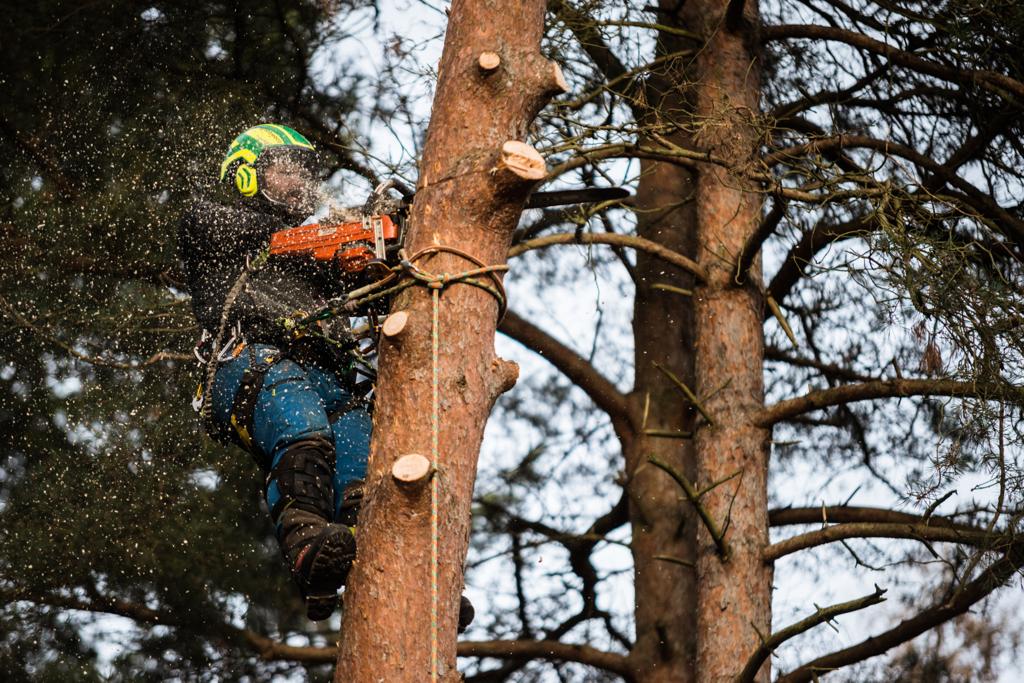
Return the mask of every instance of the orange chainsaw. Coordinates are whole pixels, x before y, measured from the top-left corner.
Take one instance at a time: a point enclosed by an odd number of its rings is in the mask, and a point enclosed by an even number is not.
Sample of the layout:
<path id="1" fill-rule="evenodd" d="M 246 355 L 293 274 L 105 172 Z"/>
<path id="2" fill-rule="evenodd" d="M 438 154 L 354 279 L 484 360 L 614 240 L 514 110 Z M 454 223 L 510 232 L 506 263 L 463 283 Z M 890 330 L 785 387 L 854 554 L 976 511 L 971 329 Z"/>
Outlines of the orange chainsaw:
<path id="1" fill-rule="evenodd" d="M 413 194 L 411 190 L 399 181 L 392 179 L 379 184 L 357 211 L 359 219 L 327 224 L 311 224 L 285 229 L 271 234 L 270 255 L 312 258 L 316 262 L 335 263 L 346 273 L 359 273 L 372 263 L 386 263 L 395 259 L 404 239 L 404 223 Z M 403 195 L 401 203 L 392 199 L 387 194 L 393 187 Z"/>
<path id="2" fill-rule="evenodd" d="M 271 235 L 270 254 L 286 256 L 308 256 L 317 261 L 334 261 L 345 271 L 353 273 L 362 271 L 371 261 L 384 262 L 396 246 L 400 245 L 403 232 L 400 228 L 401 217 L 388 215 L 368 215 L 357 221 L 332 225 L 326 224 L 311 224 L 285 229 Z"/>
<path id="3" fill-rule="evenodd" d="M 405 218 L 413 193 L 396 181 L 387 181 L 376 188 L 362 209 L 361 219 L 337 224 L 311 224 L 285 229 L 271 234 L 270 255 L 313 258 L 317 262 L 336 262 L 345 272 L 359 273 L 372 263 L 386 263 L 394 260 L 403 243 Z M 629 192 L 621 188 L 610 187 L 533 193 L 527 202 L 526 208 L 539 208 L 570 204 L 620 200 L 630 197 Z M 392 188 L 398 189 L 405 196 L 401 203 L 387 199 L 385 192 Z"/>

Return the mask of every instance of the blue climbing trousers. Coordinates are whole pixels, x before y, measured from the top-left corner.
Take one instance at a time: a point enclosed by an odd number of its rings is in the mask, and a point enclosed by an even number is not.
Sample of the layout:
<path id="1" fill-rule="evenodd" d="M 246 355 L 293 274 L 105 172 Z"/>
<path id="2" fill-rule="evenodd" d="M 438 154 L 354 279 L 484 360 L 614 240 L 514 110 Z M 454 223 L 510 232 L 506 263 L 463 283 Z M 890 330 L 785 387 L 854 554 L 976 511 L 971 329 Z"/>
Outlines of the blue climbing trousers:
<path id="1" fill-rule="evenodd" d="M 266 500 L 276 525 L 283 509 L 293 504 L 315 510 L 332 521 L 341 515 L 342 495 L 347 485 L 366 476 L 372 421 L 366 403 L 351 393 L 349 384 L 336 374 L 316 366 L 281 357 L 274 346 L 255 344 L 242 349 L 242 353 L 218 367 L 211 394 L 211 415 L 216 427 L 223 432 L 241 433 L 238 441 L 247 448 L 264 470 Z M 236 399 L 248 370 L 272 359 L 251 409 L 251 417 L 242 431 L 237 428 Z"/>

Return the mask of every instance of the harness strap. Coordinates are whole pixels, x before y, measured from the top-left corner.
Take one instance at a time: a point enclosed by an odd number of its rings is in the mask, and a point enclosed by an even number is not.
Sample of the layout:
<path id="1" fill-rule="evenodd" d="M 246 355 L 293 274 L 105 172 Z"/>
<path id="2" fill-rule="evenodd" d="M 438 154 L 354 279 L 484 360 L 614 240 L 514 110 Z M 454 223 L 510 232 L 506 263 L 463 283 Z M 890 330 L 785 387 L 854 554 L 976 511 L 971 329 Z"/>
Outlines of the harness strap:
<path id="1" fill-rule="evenodd" d="M 264 386 L 266 375 L 273 365 L 281 360 L 281 356 L 276 350 L 265 354 L 257 353 L 255 347 L 251 345 L 247 347 L 249 357 L 249 365 L 243 373 L 241 383 L 235 395 L 230 414 L 230 422 L 239 441 L 249 452 L 255 454 L 252 444 L 251 430 L 253 419 L 253 415 L 260 393 Z M 269 469 L 270 463 L 259 462 L 263 470 Z"/>

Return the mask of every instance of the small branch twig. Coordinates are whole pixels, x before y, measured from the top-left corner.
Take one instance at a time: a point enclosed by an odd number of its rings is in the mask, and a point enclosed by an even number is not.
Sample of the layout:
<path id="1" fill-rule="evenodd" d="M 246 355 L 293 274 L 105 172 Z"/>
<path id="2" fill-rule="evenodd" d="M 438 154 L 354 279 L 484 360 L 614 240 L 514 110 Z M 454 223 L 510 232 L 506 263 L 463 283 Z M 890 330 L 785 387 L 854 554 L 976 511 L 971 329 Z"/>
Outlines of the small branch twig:
<path id="1" fill-rule="evenodd" d="M 783 314 L 778 304 L 771 295 L 766 295 L 765 300 L 772 314 L 777 320 L 790 341 L 795 348 L 800 347 L 794 333 Z"/>
<path id="2" fill-rule="evenodd" d="M 666 555 L 654 555 L 653 559 L 692 568 L 696 566 L 695 563 L 675 557 Z"/>
<path id="3" fill-rule="evenodd" d="M 673 373 L 669 370 L 657 362 L 653 362 L 654 367 L 660 371 L 674 383 L 682 392 L 690 402 L 700 413 L 705 419 L 709 425 L 714 426 L 714 421 L 692 390 Z"/>
<path id="4" fill-rule="evenodd" d="M 652 285 L 652 289 L 675 293 L 684 296 L 692 296 L 693 292 L 692 290 L 678 287 L 662 283 L 657 283 Z"/>
<path id="5" fill-rule="evenodd" d="M 730 552 L 724 539 L 724 535 L 705 507 L 700 503 L 700 495 L 694 486 L 680 473 L 670 465 L 652 455 L 647 460 L 652 464 L 663 470 L 676 481 L 683 490 L 687 498 L 694 506 L 699 516 L 712 538 L 718 550 L 720 556 L 723 560 L 728 559 Z"/>
<path id="6" fill-rule="evenodd" d="M 937 508 L 943 503 L 957 493 L 955 489 L 948 492 L 931 503 L 925 511 L 923 517 L 925 521 L 930 519 Z"/>
<path id="7" fill-rule="evenodd" d="M 684 439 L 684 440 L 692 438 L 692 432 L 658 429 L 646 429 L 642 431 L 644 435 L 649 436 L 664 438 Z"/>

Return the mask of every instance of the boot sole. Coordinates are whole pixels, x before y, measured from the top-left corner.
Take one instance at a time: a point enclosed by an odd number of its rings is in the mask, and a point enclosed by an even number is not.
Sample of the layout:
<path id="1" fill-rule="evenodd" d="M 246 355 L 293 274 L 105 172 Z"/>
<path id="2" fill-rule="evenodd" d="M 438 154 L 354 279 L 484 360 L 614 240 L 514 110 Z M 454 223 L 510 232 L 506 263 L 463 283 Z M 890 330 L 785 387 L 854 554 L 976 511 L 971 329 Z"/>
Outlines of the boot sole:
<path id="1" fill-rule="evenodd" d="M 325 538 L 313 561 L 308 573 L 308 593 L 306 597 L 307 617 L 314 622 L 330 618 L 338 604 L 338 589 L 344 585 L 355 557 L 355 544 L 350 532 L 346 532 L 332 535 Z"/>

